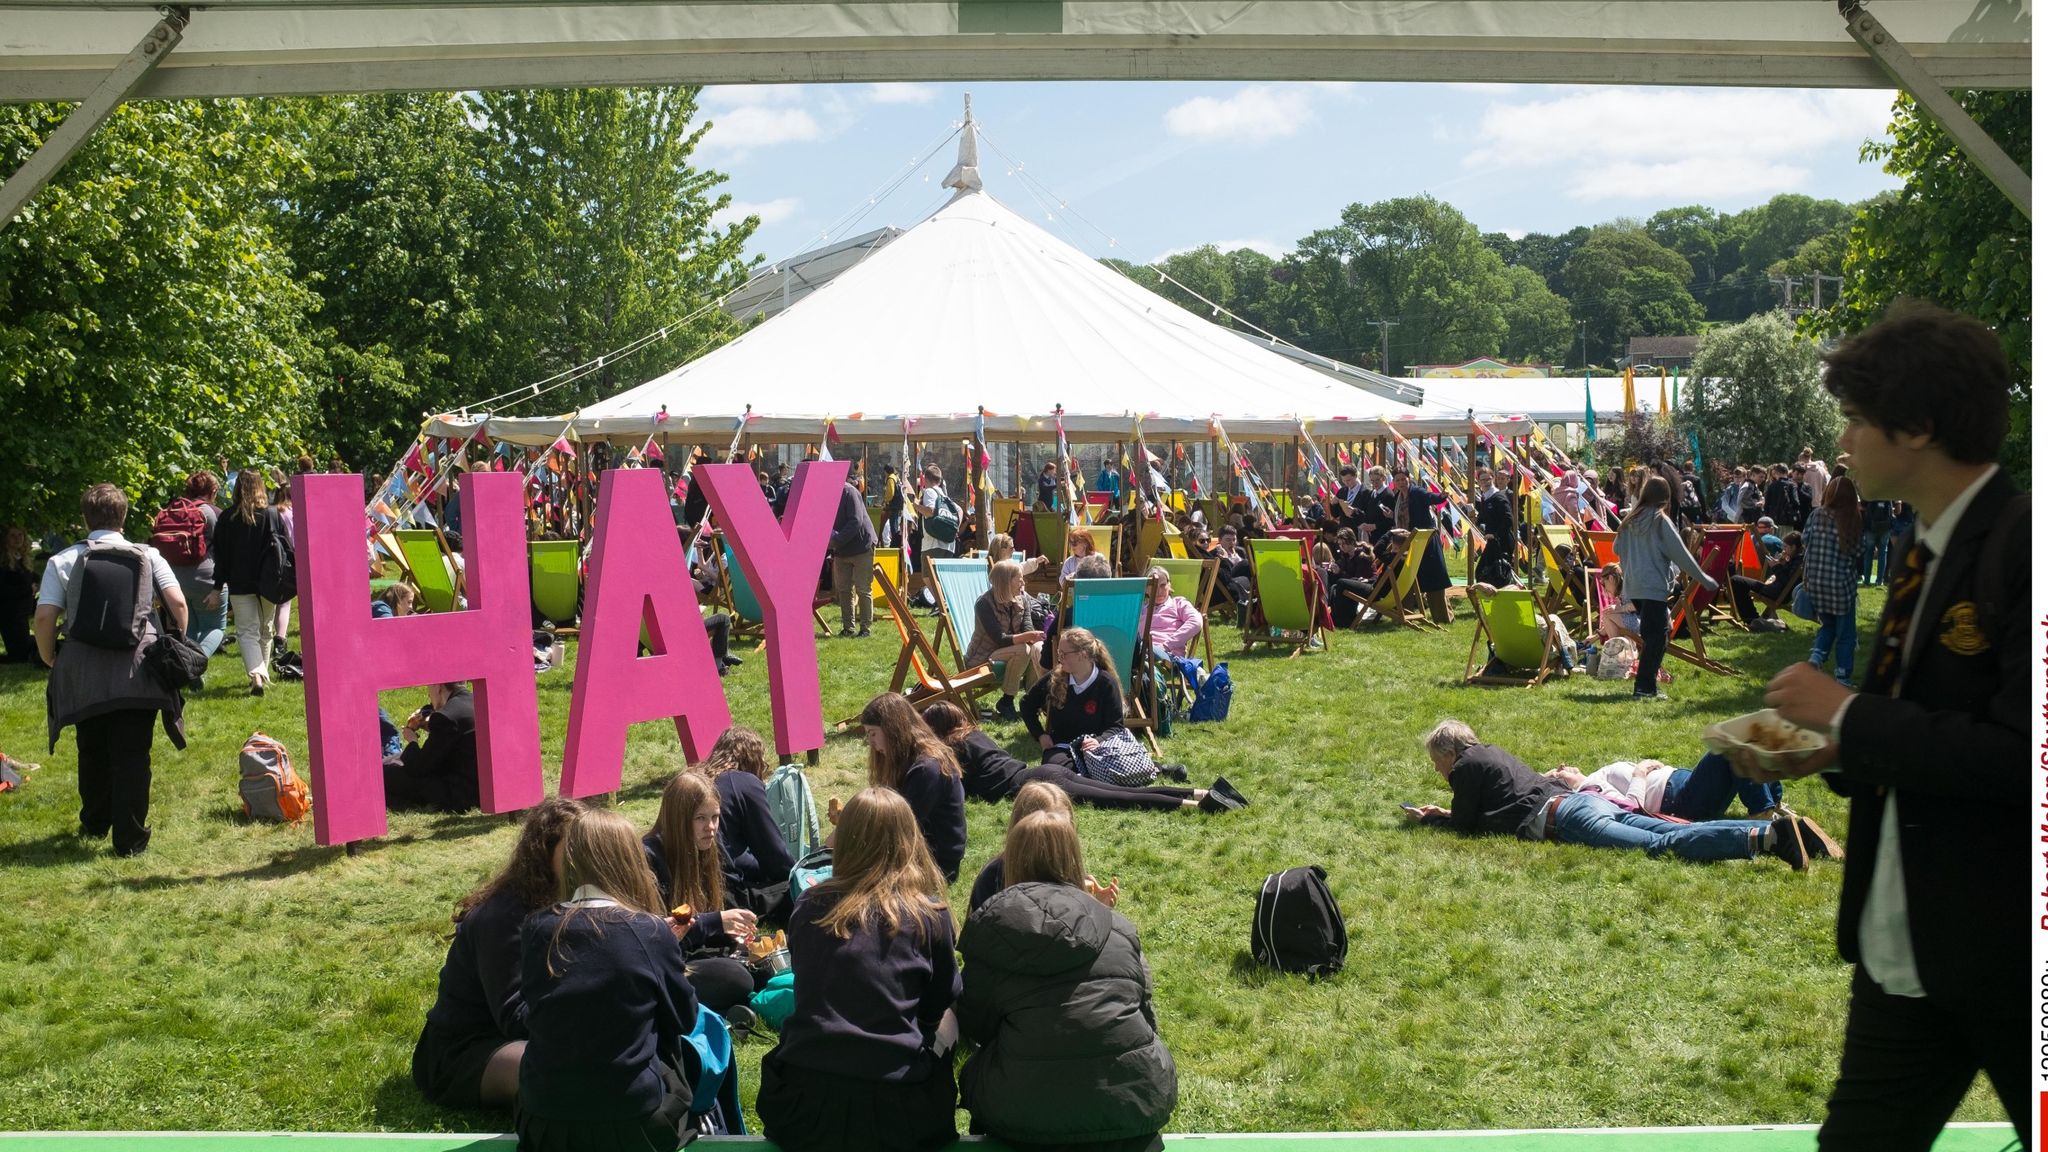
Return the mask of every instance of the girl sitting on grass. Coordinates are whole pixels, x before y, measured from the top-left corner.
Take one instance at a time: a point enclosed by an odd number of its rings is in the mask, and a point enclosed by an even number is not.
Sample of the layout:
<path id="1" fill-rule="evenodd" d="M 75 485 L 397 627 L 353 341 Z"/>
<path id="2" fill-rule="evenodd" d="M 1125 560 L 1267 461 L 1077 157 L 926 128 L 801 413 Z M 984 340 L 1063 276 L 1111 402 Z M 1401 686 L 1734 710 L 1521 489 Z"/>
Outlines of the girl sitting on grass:
<path id="1" fill-rule="evenodd" d="M 614 1152 L 615 1148 L 670 1152 L 681 1145 L 690 1119 L 692 1070 L 680 1066 L 686 1038 L 693 1030 L 699 1006 L 632 821 L 614 812 L 589 808 L 571 824 L 559 850 L 563 902 L 533 913 L 522 926 L 522 981 L 528 1004 L 528 1043 L 520 1068 L 516 1129 L 524 1152 Z"/>
<path id="2" fill-rule="evenodd" d="M 971 1115 L 971 1131 L 1031 1149 L 1156 1150 L 1177 1102 L 1177 1072 L 1158 1031 L 1151 1000 L 1151 982 L 1134 925 L 1092 892 L 1077 832 L 1068 813 L 1041 810 L 1013 822 L 1004 841 L 1004 888 L 972 914 L 960 940 L 965 973 L 958 1011 L 962 1035 L 980 1045 L 961 1073 L 961 1102 Z"/>
<path id="3" fill-rule="evenodd" d="M 653 830 L 642 839 L 646 861 L 655 881 L 662 909 L 689 909 L 676 915 L 678 940 L 686 960 L 686 974 L 700 1002 L 721 1015 L 736 1004 L 745 1004 L 755 990 L 751 972 L 733 953 L 753 935 L 757 920 L 752 910 L 726 907 L 720 844 L 720 808 L 714 786 L 700 774 L 684 770 L 666 785 Z"/>
<path id="4" fill-rule="evenodd" d="M 720 735 L 698 771 L 709 779 L 717 792 L 719 816 L 718 827 L 728 899 L 737 906 L 746 907 L 759 916 L 786 915 L 778 911 L 786 899 L 789 876 L 795 861 L 775 819 L 764 784 L 771 771 L 763 740 L 753 729 L 735 725 Z"/>
<path id="5" fill-rule="evenodd" d="M 957 877 L 967 841 L 961 768 L 951 749 L 933 733 L 911 704 L 899 694 L 885 693 L 872 698 L 859 716 L 869 748 L 868 786 L 890 789 L 903 797 L 909 805 L 931 857 L 948 883 Z"/>
<path id="6" fill-rule="evenodd" d="M 526 1005 L 522 995 L 520 930 L 526 916 L 556 900 L 560 881 L 555 866 L 556 851 L 567 829 L 585 806 L 573 799 L 550 797 L 529 812 L 510 858 L 498 874 L 460 900 L 455 914 L 456 930 L 440 975 L 436 1000 L 426 1017 L 412 1057 L 412 1080 L 429 1101 L 447 1108 L 511 1108 L 517 1096 L 521 1058 L 526 1048 Z"/>
<path id="7" fill-rule="evenodd" d="M 762 1061 L 757 1107 L 768 1139 L 787 1152 L 938 1149 L 956 1140 L 950 1037 L 940 1039 L 959 988 L 953 925 L 943 880 L 928 851 L 909 803 L 891 788 L 868 787 L 851 798 L 838 819 L 833 877 L 805 894 L 792 915 L 787 936 L 795 982 L 795 1004 L 775 1047 Z"/>

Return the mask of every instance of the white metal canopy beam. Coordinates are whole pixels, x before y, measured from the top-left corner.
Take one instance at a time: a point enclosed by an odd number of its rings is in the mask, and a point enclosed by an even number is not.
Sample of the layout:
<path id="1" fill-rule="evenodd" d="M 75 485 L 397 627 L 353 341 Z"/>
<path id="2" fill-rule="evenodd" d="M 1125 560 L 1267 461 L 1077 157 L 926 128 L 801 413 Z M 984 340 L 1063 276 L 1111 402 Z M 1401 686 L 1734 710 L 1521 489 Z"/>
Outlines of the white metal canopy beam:
<path id="1" fill-rule="evenodd" d="M 1895 82 L 1843 30 L 1841 18 L 1825 0 L 1427 0 L 1309 3 L 1298 0 L 956 0 L 949 2 L 750 0 L 465 3 L 351 0 L 217 0 L 177 54 L 134 91 L 143 97 L 196 97 L 390 90 L 705 83 L 1030 79 L 1472 81 L 1891 88 Z M 0 0 L 0 101 L 83 99 L 106 75 L 154 19 L 146 0 Z M 2031 86 L 2031 16 L 2024 0 L 1873 0 L 1868 6 L 1937 85 L 1951 89 Z"/>

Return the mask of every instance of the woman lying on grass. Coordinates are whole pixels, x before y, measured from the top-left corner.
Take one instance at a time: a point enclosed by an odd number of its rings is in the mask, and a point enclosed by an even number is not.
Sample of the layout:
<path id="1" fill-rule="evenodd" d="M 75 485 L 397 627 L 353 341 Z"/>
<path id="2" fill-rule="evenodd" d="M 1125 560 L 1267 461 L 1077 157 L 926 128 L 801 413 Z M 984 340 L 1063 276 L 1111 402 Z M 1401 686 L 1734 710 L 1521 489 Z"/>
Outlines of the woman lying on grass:
<path id="1" fill-rule="evenodd" d="M 953 751 L 961 766 L 966 794 L 978 800 L 994 802 L 1011 799 L 1032 782 L 1042 782 L 1076 801 L 1102 808 L 1126 809 L 1226 811 L 1246 806 L 1246 801 L 1226 779 L 1219 777 L 1210 789 L 1163 787 L 1129 787 L 1087 779 L 1062 760 L 1031 766 L 998 746 L 962 709 L 945 700 L 926 706 L 923 715 L 927 724 Z"/>

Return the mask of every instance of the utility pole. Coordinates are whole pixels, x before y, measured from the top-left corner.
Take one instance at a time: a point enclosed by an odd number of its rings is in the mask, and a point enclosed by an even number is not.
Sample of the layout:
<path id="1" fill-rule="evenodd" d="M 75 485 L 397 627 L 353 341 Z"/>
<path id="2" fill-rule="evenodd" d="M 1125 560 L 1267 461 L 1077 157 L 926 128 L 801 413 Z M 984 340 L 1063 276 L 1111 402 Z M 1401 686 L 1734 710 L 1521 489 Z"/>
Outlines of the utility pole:
<path id="1" fill-rule="evenodd" d="M 1837 294 L 1839 300 L 1839 285 L 1842 281 L 1842 277 L 1830 277 L 1824 276 L 1817 270 L 1811 274 L 1813 280 L 1812 309 L 1817 311 L 1822 307 L 1821 294 L 1821 286 L 1824 281 L 1837 286 Z"/>
<path id="2" fill-rule="evenodd" d="M 1381 374 L 1386 375 L 1391 375 L 1388 363 L 1388 328 L 1399 325 L 1399 321 L 1379 320 L 1367 320 L 1363 322 L 1369 326 L 1375 325 L 1379 326 L 1381 337 Z"/>
<path id="3" fill-rule="evenodd" d="M 1582 366 L 1587 366 L 1590 362 L 1587 358 L 1587 321 L 1583 320 L 1579 324 L 1581 331 L 1581 356 Z"/>

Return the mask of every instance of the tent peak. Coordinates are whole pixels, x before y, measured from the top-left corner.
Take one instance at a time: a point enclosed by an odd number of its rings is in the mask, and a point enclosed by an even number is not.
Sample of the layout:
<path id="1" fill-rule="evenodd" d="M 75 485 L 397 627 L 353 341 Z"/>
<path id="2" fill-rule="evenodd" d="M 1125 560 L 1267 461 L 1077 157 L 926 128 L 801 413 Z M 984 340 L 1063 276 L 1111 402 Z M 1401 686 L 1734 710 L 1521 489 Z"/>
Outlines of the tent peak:
<path id="1" fill-rule="evenodd" d="M 942 182 L 942 187 L 956 188 L 955 199 L 984 190 L 978 168 L 977 128 L 972 114 L 971 93 L 964 93 L 964 117 L 961 129 L 959 151 L 955 165 Z"/>

